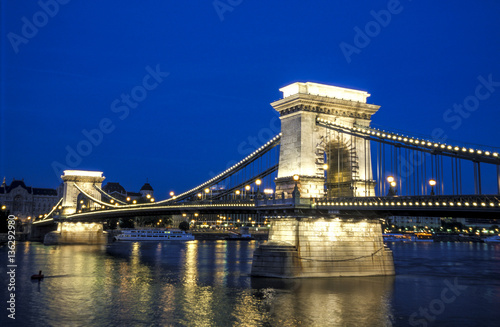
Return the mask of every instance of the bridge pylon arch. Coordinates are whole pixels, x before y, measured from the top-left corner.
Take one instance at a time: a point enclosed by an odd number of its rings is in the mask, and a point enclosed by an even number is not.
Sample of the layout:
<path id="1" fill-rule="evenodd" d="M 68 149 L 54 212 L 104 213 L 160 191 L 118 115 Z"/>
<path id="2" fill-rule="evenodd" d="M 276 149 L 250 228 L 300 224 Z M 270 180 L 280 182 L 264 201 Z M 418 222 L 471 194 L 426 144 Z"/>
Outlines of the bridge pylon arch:
<path id="1" fill-rule="evenodd" d="M 370 94 L 364 91 L 308 82 L 304 83 L 296 82 L 280 89 L 283 94 L 283 99 L 270 103 L 280 114 L 282 135 L 280 146 L 280 154 L 278 174 L 276 181 L 276 192 L 291 196 L 296 184 L 303 198 L 317 198 L 325 196 L 325 185 L 329 196 L 375 196 L 375 183 L 373 176 L 371 161 L 370 143 L 366 140 L 323 128 L 315 124 L 318 118 L 325 119 L 351 127 L 355 125 L 369 127 L 372 115 L 376 113 L 381 106 L 366 103 Z M 325 178 L 325 159 L 328 166 Z M 299 180 L 294 180 L 294 176 L 298 176 Z"/>

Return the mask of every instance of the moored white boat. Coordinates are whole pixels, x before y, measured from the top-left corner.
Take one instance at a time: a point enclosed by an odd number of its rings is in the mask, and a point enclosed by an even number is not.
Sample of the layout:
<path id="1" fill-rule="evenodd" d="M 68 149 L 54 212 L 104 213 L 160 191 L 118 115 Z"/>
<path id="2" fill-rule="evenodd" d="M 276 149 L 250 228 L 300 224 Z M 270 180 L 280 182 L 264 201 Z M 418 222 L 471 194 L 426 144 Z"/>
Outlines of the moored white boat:
<path id="1" fill-rule="evenodd" d="M 185 241 L 194 240 L 194 236 L 191 234 L 181 230 L 171 229 L 133 229 L 129 230 L 123 230 L 122 233 L 114 237 L 114 240 L 119 241 Z"/>

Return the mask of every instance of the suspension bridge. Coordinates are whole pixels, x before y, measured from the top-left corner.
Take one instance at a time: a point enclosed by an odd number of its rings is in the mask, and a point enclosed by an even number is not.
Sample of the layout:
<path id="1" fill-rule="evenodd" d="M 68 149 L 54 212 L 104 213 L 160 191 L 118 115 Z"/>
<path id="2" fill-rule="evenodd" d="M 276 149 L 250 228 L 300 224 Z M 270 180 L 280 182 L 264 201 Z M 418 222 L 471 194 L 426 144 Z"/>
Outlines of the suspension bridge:
<path id="1" fill-rule="evenodd" d="M 371 126 L 371 118 L 381 106 L 367 103 L 368 92 L 308 82 L 291 84 L 281 89 L 283 98 L 270 104 L 280 113 L 281 132 L 245 158 L 216 176 L 189 190 L 164 200 L 134 203 L 114 197 L 102 190 L 103 172 L 65 171 L 62 177 L 64 184 L 64 196 L 52 210 L 33 222 L 33 227 L 75 222 L 101 222 L 107 219 L 152 215 L 197 213 L 201 214 L 230 213 L 252 213 L 269 219 L 272 223 L 269 244 L 261 247 L 256 253 L 257 261 L 265 262 L 271 253 L 286 253 L 286 260 L 298 260 L 302 262 L 298 273 L 296 264 L 285 272 L 262 273 L 270 276 L 329 275 L 324 268 L 318 268 L 318 262 L 325 260 L 324 265 L 331 268 L 338 259 L 318 259 L 312 263 L 305 257 L 296 257 L 307 237 L 297 231 L 313 230 L 300 224 L 305 219 L 328 220 L 328 225 L 320 223 L 314 227 L 323 231 L 322 237 L 331 238 L 348 230 L 359 230 L 359 225 L 348 225 L 362 222 L 371 244 L 359 252 L 375 256 L 372 245 L 381 246 L 381 234 L 375 223 L 377 219 L 395 215 L 482 218 L 500 218 L 500 156 L 497 148 L 456 143 L 443 143 L 430 138 L 414 136 Z M 382 268 L 371 266 L 364 275 L 390 274 L 393 268 Z M 381 251 L 377 249 L 383 267 L 393 256 Z M 315 266 L 309 272 L 306 262 Z M 254 269 L 261 274 L 263 265 Z M 309 255 L 314 258 L 317 253 L 313 251 Z"/>

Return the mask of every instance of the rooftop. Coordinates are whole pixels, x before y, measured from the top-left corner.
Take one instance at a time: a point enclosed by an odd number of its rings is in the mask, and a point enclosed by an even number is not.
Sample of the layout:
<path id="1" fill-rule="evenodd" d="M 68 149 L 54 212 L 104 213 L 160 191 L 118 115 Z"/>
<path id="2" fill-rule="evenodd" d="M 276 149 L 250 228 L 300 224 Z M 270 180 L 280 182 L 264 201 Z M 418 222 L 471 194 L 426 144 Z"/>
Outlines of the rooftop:
<path id="1" fill-rule="evenodd" d="M 365 103 L 367 98 L 371 95 L 364 91 L 352 89 L 344 88 L 336 86 L 315 83 L 309 82 L 301 83 L 303 82 L 297 82 L 279 89 L 283 94 L 283 98 L 285 98 L 297 94 L 307 94 L 328 97 L 347 100 Z"/>

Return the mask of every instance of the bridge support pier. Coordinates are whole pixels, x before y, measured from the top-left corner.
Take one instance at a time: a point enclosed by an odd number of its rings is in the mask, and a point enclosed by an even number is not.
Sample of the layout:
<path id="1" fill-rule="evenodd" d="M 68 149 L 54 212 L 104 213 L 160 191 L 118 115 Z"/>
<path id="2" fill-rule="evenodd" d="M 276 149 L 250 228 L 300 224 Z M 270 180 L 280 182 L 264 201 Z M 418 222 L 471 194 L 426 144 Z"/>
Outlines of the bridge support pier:
<path id="1" fill-rule="evenodd" d="M 58 224 L 58 229 L 45 235 L 44 242 L 45 245 L 68 244 L 107 244 L 107 233 L 103 231 L 103 225 L 99 223 L 81 223 L 79 222 L 75 223 L 63 222 Z"/>
<path id="2" fill-rule="evenodd" d="M 254 252 L 251 275 L 264 277 L 292 278 L 358 276 L 379 276 L 395 274 L 392 251 L 383 245 L 381 224 L 377 221 L 355 221 L 351 219 L 329 218 L 292 218 L 274 219 L 271 223 L 268 242 L 260 246 Z"/>

